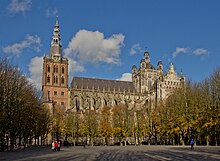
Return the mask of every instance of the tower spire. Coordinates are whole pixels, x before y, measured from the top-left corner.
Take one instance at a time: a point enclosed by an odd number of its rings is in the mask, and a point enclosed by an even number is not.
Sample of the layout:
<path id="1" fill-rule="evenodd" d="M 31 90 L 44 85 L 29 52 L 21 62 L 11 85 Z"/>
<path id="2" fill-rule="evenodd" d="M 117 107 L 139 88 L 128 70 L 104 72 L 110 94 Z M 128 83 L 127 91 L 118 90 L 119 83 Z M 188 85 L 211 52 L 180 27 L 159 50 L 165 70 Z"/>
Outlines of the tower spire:
<path id="1" fill-rule="evenodd" d="M 54 27 L 52 39 L 51 43 L 50 52 L 50 57 L 53 58 L 55 56 L 60 58 L 61 56 L 62 58 L 62 47 L 61 43 L 60 32 L 58 20 L 58 15 L 56 18 L 56 22 Z"/>
<path id="2" fill-rule="evenodd" d="M 146 46 L 146 51 L 144 53 L 144 58 L 143 59 L 148 63 L 150 63 L 150 57 L 149 53 L 147 49 L 147 48 Z"/>
<path id="3" fill-rule="evenodd" d="M 56 16 L 56 22 L 55 26 L 59 26 L 58 21 L 58 16 Z"/>

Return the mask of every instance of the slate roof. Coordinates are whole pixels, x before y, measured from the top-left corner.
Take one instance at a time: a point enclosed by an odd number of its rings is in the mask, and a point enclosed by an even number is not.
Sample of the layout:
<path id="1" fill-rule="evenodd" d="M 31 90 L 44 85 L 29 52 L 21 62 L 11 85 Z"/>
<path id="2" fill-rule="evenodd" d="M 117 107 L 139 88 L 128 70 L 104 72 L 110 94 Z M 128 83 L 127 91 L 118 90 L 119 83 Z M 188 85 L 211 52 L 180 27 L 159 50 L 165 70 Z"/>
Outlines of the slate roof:
<path id="1" fill-rule="evenodd" d="M 150 63 L 146 63 L 145 59 L 141 59 L 141 62 L 145 62 L 146 64 L 146 69 L 151 69 L 155 70 L 154 66 Z M 132 69 L 134 67 L 133 65 Z"/>
<path id="2" fill-rule="evenodd" d="M 114 92 L 112 91 L 121 92 L 136 92 L 135 88 L 132 82 L 124 81 L 111 80 L 99 79 L 91 78 L 77 77 L 73 77 L 73 79 L 71 83 L 71 88 L 76 89 L 86 89 L 88 88 L 90 90 L 94 89 L 95 91 L 99 90 L 97 89 L 102 90 Z"/>

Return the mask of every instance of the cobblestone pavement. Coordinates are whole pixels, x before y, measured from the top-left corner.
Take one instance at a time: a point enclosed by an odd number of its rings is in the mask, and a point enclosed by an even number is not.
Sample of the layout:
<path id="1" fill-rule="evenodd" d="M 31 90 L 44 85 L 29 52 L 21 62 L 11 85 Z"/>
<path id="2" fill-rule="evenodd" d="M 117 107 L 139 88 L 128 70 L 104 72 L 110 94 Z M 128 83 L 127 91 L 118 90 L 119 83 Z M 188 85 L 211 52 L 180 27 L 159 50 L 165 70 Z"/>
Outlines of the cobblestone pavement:
<path id="1" fill-rule="evenodd" d="M 62 147 L 61 151 L 53 152 L 49 147 L 45 147 L 31 148 L 18 151 L 0 152 L 0 161 L 10 161 L 14 160 L 19 161 L 32 161 L 30 160 L 39 161 L 55 160 L 64 161 L 109 161 L 137 161 L 135 160 L 142 161 L 167 161 L 171 160 L 180 161 L 200 161 L 204 160 L 211 161 L 220 160 L 220 147 L 209 146 L 205 147 L 196 146 L 194 150 L 191 150 L 189 146 L 183 146 L 185 147 L 179 146 L 129 146 L 123 147 L 117 146 L 103 147 L 105 146 L 95 147 L 88 147 L 84 148 L 79 146 L 80 147 L 73 147 L 65 148 L 67 147 Z"/>

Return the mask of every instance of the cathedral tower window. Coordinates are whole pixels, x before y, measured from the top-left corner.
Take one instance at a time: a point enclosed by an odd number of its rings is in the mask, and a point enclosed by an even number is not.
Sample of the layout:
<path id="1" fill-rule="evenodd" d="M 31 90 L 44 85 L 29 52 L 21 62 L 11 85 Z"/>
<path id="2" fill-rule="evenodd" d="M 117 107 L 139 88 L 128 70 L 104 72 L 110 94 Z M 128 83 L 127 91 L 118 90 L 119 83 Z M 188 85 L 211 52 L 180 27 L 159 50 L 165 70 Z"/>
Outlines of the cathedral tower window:
<path id="1" fill-rule="evenodd" d="M 50 83 L 50 76 L 48 74 L 47 79 L 47 83 Z"/>
<path id="2" fill-rule="evenodd" d="M 61 95 L 62 96 L 64 96 L 64 92 L 62 90 Z"/>
<path id="3" fill-rule="evenodd" d="M 58 76 L 56 76 L 56 83 L 58 83 Z"/>
<path id="4" fill-rule="evenodd" d="M 62 72 L 64 75 L 64 67 L 62 67 Z"/>
<path id="5" fill-rule="evenodd" d="M 57 85 L 58 81 L 58 76 L 54 76 L 54 83 L 56 83 Z"/>
<path id="6" fill-rule="evenodd" d="M 47 68 L 47 71 L 50 72 L 50 66 L 48 64 Z"/>
<path id="7" fill-rule="evenodd" d="M 58 66 L 55 65 L 54 68 L 54 72 L 57 73 L 58 73 Z"/>
<path id="8" fill-rule="evenodd" d="M 63 85 L 64 83 L 64 77 L 62 75 L 62 80 L 61 81 Z"/>

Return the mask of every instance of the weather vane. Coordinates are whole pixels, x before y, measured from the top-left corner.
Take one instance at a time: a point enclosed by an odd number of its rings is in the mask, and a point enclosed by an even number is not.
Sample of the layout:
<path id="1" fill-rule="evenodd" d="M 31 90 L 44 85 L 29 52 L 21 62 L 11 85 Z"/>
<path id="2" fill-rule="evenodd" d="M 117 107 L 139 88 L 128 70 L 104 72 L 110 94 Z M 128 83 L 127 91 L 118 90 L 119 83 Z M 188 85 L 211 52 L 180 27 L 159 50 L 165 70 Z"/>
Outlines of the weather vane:
<path id="1" fill-rule="evenodd" d="M 148 51 L 148 47 L 146 45 L 145 47 L 145 51 Z"/>

